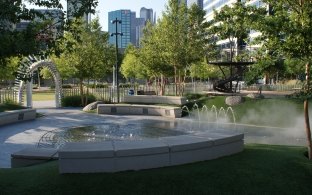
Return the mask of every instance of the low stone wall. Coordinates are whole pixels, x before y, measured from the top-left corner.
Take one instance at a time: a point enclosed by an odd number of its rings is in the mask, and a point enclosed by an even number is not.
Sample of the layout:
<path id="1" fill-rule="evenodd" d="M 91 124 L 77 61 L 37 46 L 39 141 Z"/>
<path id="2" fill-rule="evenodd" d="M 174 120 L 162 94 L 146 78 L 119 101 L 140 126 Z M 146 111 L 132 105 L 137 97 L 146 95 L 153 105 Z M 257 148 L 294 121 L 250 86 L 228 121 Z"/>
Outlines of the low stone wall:
<path id="1" fill-rule="evenodd" d="M 166 96 L 148 95 L 134 95 L 132 96 L 125 96 L 124 98 L 124 102 L 127 103 L 143 103 L 150 104 L 169 104 L 178 105 L 182 105 L 187 103 L 185 97 L 173 96 Z"/>
<path id="2" fill-rule="evenodd" d="M 79 143 L 66 143 L 64 147 L 58 151 L 59 157 L 59 173 L 83 173 L 106 172 L 116 172 L 130 170 L 137 170 L 154 168 L 178 165 L 214 159 L 224 156 L 231 155 L 242 151 L 244 143 L 243 140 L 243 134 L 238 134 L 232 133 L 228 134 L 220 133 L 202 133 L 204 134 L 192 135 L 186 135 L 160 138 L 156 139 L 137 140 L 133 141 L 114 141 Z"/>
<path id="3" fill-rule="evenodd" d="M 36 110 L 34 109 L 23 109 L 19 110 L 15 110 L 3 112 L 0 113 L 0 126 L 12 123 L 21 122 L 21 121 L 34 120 L 36 117 Z"/>
<path id="4" fill-rule="evenodd" d="M 182 112 L 180 107 L 160 106 L 148 105 L 144 105 L 124 104 L 99 104 L 97 108 L 97 113 L 100 114 L 108 114 L 112 115 L 116 114 L 123 115 L 144 115 L 163 116 L 173 118 L 179 118 L 182 116 Z"/>

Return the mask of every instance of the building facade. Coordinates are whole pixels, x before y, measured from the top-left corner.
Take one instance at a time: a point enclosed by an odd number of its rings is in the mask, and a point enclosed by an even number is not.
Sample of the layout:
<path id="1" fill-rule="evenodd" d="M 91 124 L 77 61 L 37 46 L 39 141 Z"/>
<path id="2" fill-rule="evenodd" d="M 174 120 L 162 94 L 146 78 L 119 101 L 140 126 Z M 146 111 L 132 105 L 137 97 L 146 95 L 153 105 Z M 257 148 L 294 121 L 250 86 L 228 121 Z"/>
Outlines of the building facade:
<path id="1" fill-rule="evenodd" d="M 140 42 L 143 36 L 143 31 L 145 27 L 146 23 L 146 20 L 143 18 L 136 18 L 136 40 L 135 45 L 136 47 L 140 47 Z"/>
<path id="2" fill-rule="evenodd" d="M 203 8 L 206 12 L 206 17 L 208 21 L 212 20 L 214 16 L 213 15 L 214 10 L 218 11 L 223 7 L 226 5 L 230 5 L 238 1 L 239 0 L 204 0 L 203 3 Z"/>
<path id="3" fill-rule="evenodd" d="M 219 11 L 221 10 L 221 8 L 227 5 L 230 6 L 237 2 L 246 2 L 247 5 L 252 5 L 258 7 L 267 6 L 260 0 L 253 0 L 249 1 L 243 0 L 204 0 L 203 3 L 203 8 L 206 12 L 206 19 L 207 21 L 211 21 L 214 17 L 214 10 Z M 230 48 L 231 46 L 229 41 L 227 40 L 219 40 L 217 43 L 219 46 L 222 52 L 220 59 L 221 61 L 230 59 Z M 253 50 L 257 48 L 251 45 L 247 45 L 244 41 L 240 40 L 234 39 L 234 45 L 231 45 L 235 48 L 235 54 L 233 55 L 237 55 L 241 50 L 246 50 L 248 47 L 248 50 Z M 249 34 L 249 38 L 251 41 L 254 37 L 259 36 L 259 32 L 258 32 L 251 30 Z"/>
<path id="4" fill-rule="evenodd" d="M 149 20 L 153 25 L 155 23 L 154 18 L 153 11 L 154 10 L 143 7 L 140 10 L 140 16 L 138 19 L 136 16 L 136 12 L 132 12 L 131 10 L 120 10 L 112 11 L 108 13 L 108 30 L 110 34 L 115 33 L 116 31 L 116 24 L 112 24 L 112 21 L 117 19 L 121 21 L 120 25 L 118 22 L 117 27 L 117 32 L 119 33 L 123 33 L 123 36 L 118 36 L 118 47 L 122 49 L 124 49 L 130 44 L 131 44 L 137 47 L 140 47 L 140 42 L 143 35 L 143 30 Z M 115 36 L 111 36 L 109 40 L 110 44 L 116 44 L 116 38 Z"/>
<path id="5" fill-rule="evenodd" d="M 203 0 L 187 0 L 187 6 L 190 7 L 194 4 L 198 5 L 202 10 L 203 8 Z"/>
<path id="6" fill-rule="evenodd" d="M 72 20 L 73 19 L 75 14 L 80 8 L 82 6 L 81 1 L 82 0 L 67 0 L 67 18 L 68 20 Z M 89 13 L 84 13 L 83 18 L 82 16 L 83 20 L 87 23 L 90 23 L 91 21 L 91 14 Z"/>
<path id="7" fill-rule="evenodd" d="M 148 21 L 153 24 L 156 22 L 154 20 L 153 9 L 148 9 L 144 7 L 143 6 L 140 10 L 140 18 L 143 18 L 145 21 L 145 23 Z"/>
<path id="8" fill-rule="evenodd" d="M 33 22 L 37 22 L 39 23 L 45 21 L 50 21 L 49 25 L 45 27 L 45 29 L 40 33 L 39 33 L 37 38 L 42 39 L 42 40 L 50 38 L 54 39 L 62 35 L 63 33 L 62 27 L 63 25 L 63 11 L 58 9 L 37 9 L 34 11 L 36 11 L 43 15 L 43 17 L 35 17 L 33 21 Z M 15 30 L 18 31 L 23 31 L 27 29 L 27 26 L 32 22 L 30 21 L 22 21 L 16 24 L 15 25 Z"/>
<path id="9" fill-rule="evenodd" d="M 131 20 L 133 23 L 133 12 L 132 14 L 131 10 L 115 10 L 117 11 L 112 11 L 108 13 L 108 31 L 110 34 L 115 33 L 116 33 L 116 23 L 113 24 L 112 21 L 116 20 L 121 20 L 121 23 L 117 23 L 117 33 L 123 33 L 122 37 L 118 35 L 118 47 L 123 49 L 127 47 L 131 42 L 131 31 L 133 34 L 133 28 L 131 28 Z M 109 40 L 109 44 L 110 43 L 115 45 L 116 41 L 116 37 L 114 36 L 110 36 Z"/>
<path id="10" fill-rule="evenodd" d="M 44 17 L 43 19 L 38 17 L 37 17 L 33 20 L 37 22 L 41 22 L 44 20 L 50 20 L 50 25 L 46 28 L 48 32 L 47 33 L 53 36 L 51 37 L 54 39 L 61 36 L 63 33 L 62 29 L 63 23 L 63 11 L 59 9 L 39 9 L 35 11 L 39 11 Z M 42 36 L 46 36 L 46 32 L 44 32 L 40 35 Z"/>

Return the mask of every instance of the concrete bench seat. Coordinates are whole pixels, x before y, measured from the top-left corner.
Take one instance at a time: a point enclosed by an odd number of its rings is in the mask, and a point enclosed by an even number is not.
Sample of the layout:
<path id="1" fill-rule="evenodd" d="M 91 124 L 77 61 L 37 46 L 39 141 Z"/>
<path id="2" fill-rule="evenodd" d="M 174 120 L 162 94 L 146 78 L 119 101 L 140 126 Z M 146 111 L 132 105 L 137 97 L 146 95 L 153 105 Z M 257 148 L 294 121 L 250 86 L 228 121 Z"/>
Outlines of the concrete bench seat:
<path id="1" fill-rule="evenodd" d="M 159 116 L 163 116 L 173 118 L 179 118 L 182 116 L 182 112 L 180 107 L 164 106 L 146 105 L 126 104 L 99 104 L 97 108 L 97 113 L 100 114 L 106 114 L 133 115 L 146 115 Z"/>
<path id="2" fill-rule="evenodd" d="M 179 105 L 183 105 L 187 103 L 187 101 L 185 97 L 175 96 L 167 96 L 149 95 L 128 95 L 130 96 L 125 96 L 123 102 L 127 103 L 131 103 L 133 104 L 137 103 L 154 104 L 166 104 Z"/>
<path id="3" fill-rule="evenodd" d="M 3 125 L 19 122 L 30 120 L 34 120 L 36 117 L 36 110 L 34 109 L 23 109 L 19 110 L 15 110 L 3 112 L 0 112 L 0 126 Z"/>
<path id="4" fill-rule="evenodd" d="M 148 91 L 138 90 L 137 93 L 137 95 L 157 95 L 155 91 Z"/>
<path id="5" fill-rule="evenodd" d="M 234 154 L 242 151 L 244 144 L 244 135 L 239 133 L 231 132 L 206 132 L 189 135 L 185 135 L 165 137 L 154 139 L 134 140 L 91 142 L 69 142 L 65 144 L 63 148 L 59 149 L 41 148 L 27 148 L 20 151 L 16 152 L 11 155 L 11 167 L 13 168 L 33 165 L 51 160 L 59 159 L 59 171 L 61 174 L 66 173 L 86 173 L 109 172 L 117 172 L 122 171 L 147 169 L 172 166 L 209 160 Z"/>
<path id="6" fill-rule="evenodd" d="M 107 141 L 99 143 L 66 143 L 64 147 L 59 150 L 59 169 L 60 173 L 84 173 L 107 172 L 116 172 L 130 170 L 137 170 L 164 167 L 214 159 L 223 156 L 231 155 L 242 151 L 244 143 L 243 140 L 243 134 L 233 133 L 223 134 L 225 133 L 216 133 L 209 137 L 210 133 L 202 133 L 198 135 L 186 135 L 158 138 L 160 139 L 153 139 L 126 141 Z"/>
<path id="7" fill-rule="evenodd" d="M 58 159 L 58 154 L 57 149 L 45 148 L 26 148 L 24 149 L 19 151 L 12 154 L 11 155 L 11 167 L 14 168 L 29 166 L 42 163 L 47 161 L 50 160 L 54 160 Z"/>

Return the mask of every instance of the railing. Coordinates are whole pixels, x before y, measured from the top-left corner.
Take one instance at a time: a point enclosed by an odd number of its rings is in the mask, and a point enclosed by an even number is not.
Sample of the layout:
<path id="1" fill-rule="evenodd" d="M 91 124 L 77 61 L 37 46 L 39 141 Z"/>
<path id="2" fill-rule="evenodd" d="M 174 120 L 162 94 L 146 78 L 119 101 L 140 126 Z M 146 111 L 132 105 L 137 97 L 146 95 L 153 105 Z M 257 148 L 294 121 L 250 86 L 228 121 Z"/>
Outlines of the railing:
<path id="1" fill-rule="evenodd" d="M 260 86 L 262 87 L 262 91 L 289 91 L 301 89 L 302 85 L 296 84 L 298 85 L 253 85 L 247 86 L 239 85 L 238 91 L 241 90 L 258 91 Z M 116 93 L 116 89 L 109 87 L 107 88 L 89 88 L 89 94 L 92 94 L 98 98 L 105 101 L 114 102 L 114 98 L 117 97 Z M 208 82 L 202 82 L 198 83 L 186 83 L 184 89 L 184 94 L 191 93 L 201 93 L 204 91 L 214 90 L 212 84 Z M 138 90 L 149 91 L 156 91 L 155 86 L 139 85 L 140 86 L 124 87 L 120 87 L 120 99 L 123 100 L 124 96 L 128 95 L 129 90 L 131 89 L 135 91 L 135 95 Z M 7 100 L 11 100 L 17 102 L 16 96 L 17 92 L 12 89 L 0 89 L 0 104 Z M 63 90 L 64 97 L 76 95 L 80 95 L 80 88 L 75 88 L 67 89 L 67 88 Z M 175 87 L 174 83 L 169 85 L 166 85 L 165 90 L 165 94 L 170 96 L 175 95 Z M 84 88 L 84 92 L 86 93 L 86 88 Z"/>
<path id="2" fill-rule="evenodd" d="M 298 84 L 294 85 L 282 85 L 276 84 L 278 85 L 252 85 L 244 87 L 242 87 L 242 89 L 250 91 L 258 91 L 260 86 L 261 86 L 261 90 L 264 91 L 290 91 L 300 89 L 302 88 L 302 85 Z"/>
<path id="3" fill-rule="evenodd" d="M 3 89 L 5 90 L 0 90 L 0 103 L 3 103 L 8 100 L 12 101 L 17 102 L 17 92 L 12 89 Z"/>
<path id="4" fill-rule="evenodd" d="M 118 96 L 116 95 L 117 91 L 116 88 L 108 87 L 106 88 L 88 88 L 89 94 L 93 94 L 95 96 L 99 99 L 112 102 L 114 98 Z M 204 91 L 212 90 L 212 84 L 204 83 L 186 83 L 184 87 L 184 94 L 189 93 L 201 93 Z M 134 90 L 135 95 L 137 91 L 155 91 L 156 93 L 156 88 L 155 86 L 143 85 L 135 85 L 137 86 L 120 87 L 119 91 L 120 95 L 120 99 L 123 100 L 123 99 L 126 94 L 127 96 L 130 89 Z M 67 96 L 80 95 L 80 89 L 78 88 L 74 88 L 70 89 L 63 89 L 63 93 L 65 97 Z M 175 95 L 175 84 L 165 85 L 165 95 L 171 96 Z M 88 89 L 84 88 L 84 93 L 86 93 Z"/>

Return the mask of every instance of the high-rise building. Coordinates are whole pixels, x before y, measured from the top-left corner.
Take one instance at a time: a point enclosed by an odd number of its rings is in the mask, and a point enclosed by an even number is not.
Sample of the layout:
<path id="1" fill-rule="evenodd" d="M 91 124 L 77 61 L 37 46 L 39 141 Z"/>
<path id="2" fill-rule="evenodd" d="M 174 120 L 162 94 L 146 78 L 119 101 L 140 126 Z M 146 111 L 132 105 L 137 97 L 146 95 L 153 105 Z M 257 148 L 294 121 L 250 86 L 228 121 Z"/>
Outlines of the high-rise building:
<path id="1" fill-rule="evenodd" d="M 62 30 L 63 20 L 63 14 L 62 10 L 56 9 L 38 9 L 34 10 L 36 11 L 43 15 L 43 17 L 35 17 L 33 21 L 36 22 L 42 22 L 46 20 L 50 20 L 50 21 L 49 25 L 44 28 L 38 35 L 40 39 L 51 38 L 55 39 L 56 38 L 63 34 Z M 18 31 L 23 31 L 27 29 L 27 26 L 32 22 L 30 21 L 21 21 L 15 25 L 15 30 Z"/>
<path id="2" fill-rule="evenodd" d="M 214 18 L 214 10 L 219 11 L 223 7 L 227 5 L 230 6 L 237 2 L 244 2 L 248 5 L 253 5 L 257 7 L 263 6 L 267 6 L 260 0 L 253 0 L 249 1 L 243 0 L 204 0 L 203 3 L 203 8 L 206 12 L 206 18 L 209 22 L 210 21 Z M 219 45 L 223 52 L 224 51 L 229 57 L 229 52 L 225 52 L 230 50 L 230 46 L 231 46 L 228 40 L 219 40 L 217 44 Z M 245 48 L 246 50 L 246 43 L 242 40 L 235 40 L 235 44 L 234 46 L 237 50 L 237 51 Z M 250 39 L 259 35 L 259 33 L 255 31 L 251 31 L 249 35 Z M 251 46 L 247 46 L 249 50 L 254 49 L 256 49 Z"/>
<path id="3" fill-rule="evenodd" d="M 208 21 L 212 20 L 213 18 L 213 11 L 214 9 L 218 11 L 219 10 L 226 5 L 230 5 L 241 0 L 203 0 L 203 8 L 206 12 L 206 17 Z"/>
<path id="4" fill-rule="evenodd" d="M 136 18 L 136 40 L 135 45 L 136 47 L 140 47 L 140 42 L 143 36 L 143 30 L 146 25 L 146 20 L 143 18 Z"/>
<path id="5" fill-rule="evenodd" d="M 136 29 L 137 23 L 136 12 L 131 12 L 131 16 L 130 29 L 131 29 L 130 40 L 131 44 L 136 45 Z"/>
<path id="6" fill-rule="evenodd" d="M 157 17 L 153 15 L 153 9 L 150 9 L 143 7 L 140 10 L 140 18 L 136 18 L 135 26 L 136 30 L 135 43 L 134 45 L 139 48 L 141 39 L 143 36 L 143 30 L 147 23 L 148 22 L 152 23 L 150 24 L 155 24 L 155 17 Z"/>
<path id="7" fill-rule="evenodd" d="M 67 19 L 70 20 L 74 18 L 74 14 L 79 10 L 82 5 L 81 2 L 81 0 L 67 0 Z M 83 17 L 82 17 L 85 22 L 90 23 L 91 19 L 91 13 L 84 13 Z"/>
<path id="8" fill-rule="evenodd" d="M 148 9 L 144 7 L 143 6 L 140 10 L 140 18 L 143 18 L 145 21 L 145 23 L 148 21 L 153 24 L 155 23 L 153 14 L 153 9 Z"/>
<path id="9" fill-rule="evenodd" d="M 123 33 L 123 35 L 122 36 L 118 36 L 118 47 L 121 48 L 126 48 L 131 42 L 131 17 L 133 20 L 133 12 L 132 14 L 130 10 L 115 10 L 117 11 L 112 11 L 108 13 L 108 30 L 110 34 L 115 33 L 116 33 L 116 23 L 113 24 L 112 21 L 116 20 L 121 20 L 121 23 L 117 23 L 117 33 Z M 116 37 L 115 36 L 111 36 L 109 39 L 109 43 L 114 44 L 115 44 Z"/>
<path id="10" fill-rule="evenodd" d="M 187 0 L 187 6 L 190 7 L 194 4 L 197 4 L 202 10 L 203 8 L 203 0 Z"/>
<path id="11" fill-rule="evenodd" d="M 43 19 L 39 17 L 35 17 L 34 21 L 41 22 L 44 20 L 50 20 L 51 22 L 47 29 L 45 29 L 51 32 L 54 39 L 57 37 L 58 37 L 63 34 L 62 30 L 63 20 L 63 11 L 59 9 L 39 9 L 35 11 L 39 11 L 44 17 Z M 47 33 L 43 31 L 42 33 L 45 34 Z"/>

